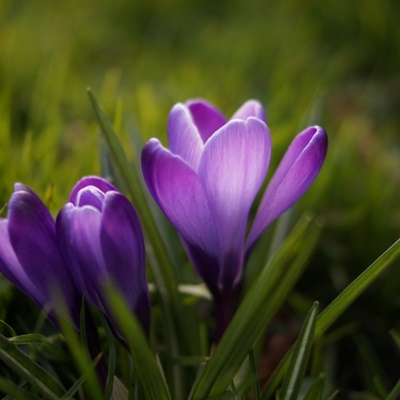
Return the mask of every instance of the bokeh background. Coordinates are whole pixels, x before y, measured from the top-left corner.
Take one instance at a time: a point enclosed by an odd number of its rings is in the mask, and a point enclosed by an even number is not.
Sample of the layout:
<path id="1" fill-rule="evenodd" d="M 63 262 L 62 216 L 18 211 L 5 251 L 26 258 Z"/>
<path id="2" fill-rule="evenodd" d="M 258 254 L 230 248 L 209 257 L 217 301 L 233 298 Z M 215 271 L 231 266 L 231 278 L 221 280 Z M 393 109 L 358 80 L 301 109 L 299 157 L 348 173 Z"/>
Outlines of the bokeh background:
<path id="1" fill-rule="evenodd" d="M 247 99 L 256 98 L 264 104 L 273 141 L 272 171 L 294 135 L 310 124 L 320 124 L 327 130 L 330 142 L 326 162 L 315 184 L 289 216 L 293 222 L 305 211 L 310 210 L 324 218 L 325 225 L 318 249 L 307 271 L 284 309 L 289 319 L 301 321 L 315 299 L 325 306 L 347 285 L 399 237 L 400 227 L 399 187 L 400 177 L 400 3 L 393 1 L 59 1 L 1 1 L 0 6 L 0 208 L 2 217 L 6 217 L 6 205 L 15 181 L 24 182 L 38 192 L 54 214 L 66 202 L 72 185 L 85 174 L 101 174 L 99 129 L 86 94 L 86 87 L 91 87 L 115 126 L 132 162 L 136 162 L 131 137 L 139 134 L 142 141 L 157 135 L 166 144 L 166 123 L 169 111 L 175 103 L 196 97 L 208 98 L 229 117 Z M 400 332 L 400 266 L 398 262 L 366 292 L 335 325 L 326 341 L 328 352 L 326 368 L 331 384 L 341 390 L 343 398 L 381 398 L 400 376 L 400 355 L 389 333 L 392 328 Z M 20 316 L 20 310 L 37 310 L 5 281 L 1 279 L 0 318 L 10 321 L 17 331 L 29 330 L 29 318 Z"/>

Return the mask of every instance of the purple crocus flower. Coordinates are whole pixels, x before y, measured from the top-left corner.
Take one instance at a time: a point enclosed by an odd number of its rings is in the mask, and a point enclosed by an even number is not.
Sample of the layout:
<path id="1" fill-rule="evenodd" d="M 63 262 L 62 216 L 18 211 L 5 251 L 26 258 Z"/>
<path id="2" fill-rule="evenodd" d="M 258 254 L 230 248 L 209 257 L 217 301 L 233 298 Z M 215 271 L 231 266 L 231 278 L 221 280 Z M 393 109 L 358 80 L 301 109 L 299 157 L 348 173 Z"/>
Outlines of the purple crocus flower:
<path id="1" fill-rule="evenodd" d="M 59 250 L 56 237 L 55 223 L 47 208 L 36 194 L 25 185 L 16 182 L 14 191 L 9 202 L 7 219 L 0 218 L 0 272 L 18 288 L 41 308 L 48 312 L 48 318 L 57 327 L 57 321 L 54 312 L 55 301 L 60 294 L 64 300 L 74 322 L 78 325 L 81 294 L 77 289 Z"/>
<path id="2" fill-rule="evenodd" d="M 114 324 L 110 308 L 104 289 L 104 283 L 112 283 L 119 290 L 142 325 L 145 332 L 149 333 L 150 315 L 150 304 L 148 287 L 146 277 L 144 239 L 139 219 L 133 207 L 126 197 L 117 190 L 114 186 L 104 179 L 90 175 L 79 181 L 72 190 L 69 201 L 61 210 L 56 221 L 57 234 L 60 246 L 63 250 L 63 254 L 76 280 L 78 286 L 95 306 L 106 314 L 117 333 L 118 329 Z"/>
<path id="3" fill-rule="evenodd" d="M 173 107 L 169 116 L 168 131 L 169 149 L 164 148 L 157 139 L 150 139 L 142 151 L 142 167 L 145 180 L 152 195 L 165 214 L 178 231 L 188 254 L 198 273 L 207 284 L 214 297 L 217 313 L 217 338 L 222 334 L 234 311 L 238 288 L 242 279 L 244 265 L 247 254 L 266 227 L 296 202 L 309 187 L 319 172 L 327 150 L 327 135 L 320 126 L 313 126 L 306 129 L 293 140 L 268 186 L 263 196 L 253 223 L 247 235 L 250 208 L 264 181 L 268 170 L 271 152 L 270 134 L 262 106 L 255 100 L 248 101 L 237 111 L 229 121 L 212 105 L 202 100 L 193 100 Z"/>

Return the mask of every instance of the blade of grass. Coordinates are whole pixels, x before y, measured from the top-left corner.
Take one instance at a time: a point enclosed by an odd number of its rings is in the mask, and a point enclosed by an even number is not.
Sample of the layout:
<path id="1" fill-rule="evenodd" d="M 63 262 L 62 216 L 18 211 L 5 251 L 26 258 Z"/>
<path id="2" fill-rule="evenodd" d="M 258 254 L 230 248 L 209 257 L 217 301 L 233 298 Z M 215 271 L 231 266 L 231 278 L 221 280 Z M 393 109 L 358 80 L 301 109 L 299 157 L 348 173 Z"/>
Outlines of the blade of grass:
<path id="1" fill-rule="evenodd" d="M 17 346 L 25 345 L 29 345 L 38 352 L 38 351 L 42 352 L 46 350 L 54 357 L 59 357 L 59 359 L 63 359 L 65 356 L 65 354 L 56 343 L 53 342 L 56 337 L 57 336 L 47 337 L 41 334 L 26 334 L 22 335 L 16 336 L 7 339 L 12 343 Z"/>
<path id="2" fill-rule="evenodd" d="M 363 291 L 400 256 L 400 238 L 370 266 L 347 287 L 342 292 L 320 315 L 318 318 L 315 334 L 316 338 L 320 337 Z"/>
<path id="3" fill-rule="evenodd" d="M 335 390 L 330 396 L 325 399 L 328 400 L 334 400 L 337 396 L 339 394 L 339 390 Z"/>
<path id="4" fill-rule="evenodd" d="M 115 316 L 116 321 L 122 332 L 126 340 L 134 361 L 134 367 L 144 393 L 146 399 L 153 400 L 165 400 L 170 398 L 161 372 L 157 364 L 155 357 L 150 348 L 141 327 L 134 317 L 121 297 L 113 287 L 107 285 L 106 289 L 110 304 Z"/>
<path id="5" fill-rule="evenodd" d="M 148 201 L 141 187 L 139 178 L 128 161 L 118 137 L 115 133 L 111 123 L 101 108 L 92 92 L 88 89 L 89 98 L 96 115 L 106 142 L 112 164 L 119 180 L 123 185 L 133 200 L 143 225 L 146 243 L 148 243 L 147 250 L 147 256 L 160 296 L 162 305 L 164 309 L 163 316 L 165 320 L 165 328 L 168 343 L 167 347 L 173 356 L 178 357 L 181 353 L 181 348 L 185 347 L 185 353 L 196 354 L 191 335 L 187 335 L 188 329 L 185 322 L 188 318 L 184 311 L 177 288 L 180 281 L 178 270 L 174 264 L 166 240 L 167 235 L 162 234 L 163 229 L 161 225 L 157 224 Z M 176 400 L 183 399 L 182 387 L 183 379 L 180 368 L 175 365 L 172 369 L 173 388 Z"/>
<path id="6" fill-rule="evenodd" d="M 38 334 L 32 333 L 34 334 L 25 334 L 9 338 L 8 340 L 15 345 L 36 344 L 44 344 L 48 343 L 48 342 L 47 338 L 43 335 L 42 334 Z"/>
<path id="7" fill-rule="evenodd" d="M 17 336 L 17 335 L 14 329 L 8 324 L 5 321 L 1 320 L 0 321 L 0 326 L 2 331 L 4 328 L 7 329 L 8 333 L 13 337 Z"/>
<path id="8" fill-rule="evenodd" d="M 387 269 L 400 255 L 400 240 L 398 240 L 366 269 L 363 273 L 345 288 L 330 304 L 318 317 L 315 330 L 314 341 L 324 334 L 327 330 L 337 319 L 351 304 L 367 287 L 373 283 L 375 279 Z M 292 350 L 290 350 L 273 373 L 262 391 L 262 400 L 270 399 L 281 381 L 288 366 L 289 358 Z"/>
<path id="9" fill-rule="evenodd" d="M 111 123 L 101 108 L 92 92 L 88 89 L 89 98 L 96 115 L 99 123 L 110 154 L 110 158 L 120 181 L 133 200 L 138 212 L 141 217 L 145 230 L 152 239 L 152 244 L 158 259 L 162 261 L 167 268 L 163 268 L 160 272 L 163 279 L 161 287 L 165 286 L 169 294 L 176 292 L 177 277 L 179 274 L 172 261 L 172 257 L 168 252 L 168 248 L 162 238 L 159 231 L 160 227 L 156 225 L 146 198 L 143 192 L 138 178 L 135 174 L 134 169 L 129 163 L 119 139 L 114 130 Z"/>
<path id="10" fill-rule="evenodd" d="M 5 393 L 9 394 L 1 399 L 4 400 L 37 400 L 37 396 L 34 395 L 30 393 L 21 387 L 20 386 L 16 386 L 9 381 L 1 377 L 0 378 L 0 391 L 4 393 Z"/>
<path id="11" fill-rule="evenodd" d="M 307 392 L 304 397 L 304 400 L 322 400 L 322 396 L 324 391 L 325 385 L 325 379 L 326 381 L 325 375 L 321 373 L 311 384 Z"/>
<path id="12" fill-rule="evenodd" d="M 114 391 L 114 383 L 116 378 L 115 375 L 117 363 L 117 353 L 115 341 L 111 330 L 106 319 L 103 315 L 100 315 L 101 320 L 104 328 L 107 340 L 109 344 L 108 368 L 107 383 L 104 396 L 104 399 L 107 400 L 111 398 Z"/>
<path id="13" fill-rule="evenodd" d="M 61 399 L 62 400 L 73 400 L 73 397 L 75 394 L 84 383 L 87 379 L 88 375 L 83 375 L 76 381 L 64 395 Z M 102 356 L 103 355 L 99 354 L 93 363 L 93 370 L 94 370 L 96 366 L 100 360 Z M 91 373 L 94 371 L 89 371 Z"/>
<path id="14" fill-rule="evenodd" d="M 258 381 L 257 365 L 253 350 L 252 349 L 249 353 L 249 361 L 250 365 L 251 379 L 253 394 L 253 399 L 256 400 L 260 400 L 261 392 L 260 394 L 260 389 Z"/>
<path id="15" fill-rule="evenodd" d="M 316 320 L 318 312 L 318 304 L 316 301 L 307 316 L 293 349 L 290 362 L 283 381 L 281 398 L 284 400 L 295 400 L 298 398 L 301 388 L 311 350 L 316 323 Z"/>
<path id="16" fill-rule="evenodd" d="M 133 199 L 138 212 L 141 216 L 142 221 L 145 229 L 153 240 L 152 243 L 155 249 L 155 251 L 167 266 L 169 275 L 167 275 L 165 271 L 163 277 L 165 281 L 164 284 L 169 289 L 168 283 L 172 280 L 174 284 L 177 280 L 174 274 L 178 275 L 167 248 L 155 226 L 147 200 L 140 185 L 138 177 L 134 174 L 134 169 L 130 164 L 126 156 L 118 137 L 114 131 L 111 123 L 101 108 L 91 90 L 88 89 L 89 98 L 96 115 L 106 142 L 110 157 L 120 181 Z M 176 285 L 171 285 L 174 289 Z"/>
<path id="17" fill-rule="evenodd" d="M 400 379 L 399 379 L 393 388 L 390 392 L 388 396 L 387 395 L 386 400 L 394 400 L 399 399 L 400 395 Z"/>
<path id="18" fill-rule="evenodd" d="M 110 398 L 112 400 L 128 400 L 129 396 L 129 392 L 119 379 L 115 376 L 114 376 L 112 388 L 114 389 Z"/>
<path id="19" fill-rule="evenodd" d="M 205 368 L 204 372 L 198 381 L 191 398 L 196 399 L 202 399 L 214 395 L 220 395 L 228 386 L 236 372 L 258 338 L 262 334 L 300 275 L 317 241 L 320 230 L 309 218 L 303 218 L 295 228 L 263 270 L 259 278 L 249 290 Z"/>
<path id="20" fill-rule="evenodd" d="M 11 368 L 16 371 L 28 381 L 32 386 L 36 387 L 45 398 L 55 400 L 64 394 L 64 388 L 45 370 L 17 347 L 8 340 L 7 338 L 0 334 L 0 358 Z"/>
<path id="21" fill-rule="evenodd" d="M 59 293 L 56 293 L 54 298 L 59 299 L 56 303 L 56 309 L 59 325 L 66 339 L 67 344 L 78 369 L 85 378 L 85 386 L 90 394 L 90 397 L 95 400 L 103 400 L 103 395 L 100 383 L 95 370 L 94 363 L 89 356 L 86 344 L 82 343 L 80 333 L 77 331 L 72 322 L 69 313 L 65 310 L 66 305 Z M 85 306 L 82 302 L 81 318 L 83 323 L 85 319 Z M 86 341 L 86 334 L 84 334 L 85 338 L 82 340 Z"/>
<path id="22" fill-rule="evenodd" d="M 400 333 L 398 332 L 394 329 L 390 330 L 389 332 L 398 349 L 400 350 Z"/>

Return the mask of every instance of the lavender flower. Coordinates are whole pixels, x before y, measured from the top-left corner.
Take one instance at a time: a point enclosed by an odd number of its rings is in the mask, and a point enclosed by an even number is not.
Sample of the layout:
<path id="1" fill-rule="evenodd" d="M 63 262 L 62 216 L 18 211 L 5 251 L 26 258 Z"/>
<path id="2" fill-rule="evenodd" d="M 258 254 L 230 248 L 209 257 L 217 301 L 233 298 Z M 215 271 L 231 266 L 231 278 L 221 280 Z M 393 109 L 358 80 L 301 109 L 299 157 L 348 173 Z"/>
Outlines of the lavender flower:
<path id="1" fill-rule="evenodd" d="M 247 235 L 249 212 L 253 202 L 263 183 L 269 166 L 271 150 L 270 133 L 265 121 L 265 115 L 261 105 L 253 100 L 246 102 L 229 121 L 212 105 L 202 100 L 195 100 L 174 106 L 169 116 L 168 127 L 169 150 L 163 147 L 158 140 L 153 138 L 145 145 L 142 155 L 142 167 L 145 180 L 152 195 L 165 214 L 178 231 L 188 254 L 199 275 L 203 278 L 215 298 L 220 335 L 232 316 L 237 290 L 241 282 L 246 255 L 265 228 L 299 199 L 312 183 L 321 168 L 327 149 L 327 135 L 319 125 L 307 128 L 294 139 L 269 184 L 260 203 L 255 219 Z"/>
<path id="2" fill-rule="evenodd" d="M 8 205 L 8 214 L 7 219 L 0 218 L 0 272 L 18 288 L 41 308 L 49 312 L 48 317 L 50 321 L 57 325 L 54 309 L 55 296 L 62 295 L 67 304 L 67 308 L 76 324 L 79 320 L 79 311 L 81 294 L 77 289 L 59 250 L 56 238 L 55 222 L 46 207 L 37 195 L 25 185 L 17 183 Z"/>
<path id="3" fill-rule="evenodd" d="M 140 223 L 134 208 L 125 196 L 118 192 L 116 188 L 104 179 L 92 176 L 84 178 L 77 183 L 70 194 L 70 202 L 63 207 L 57 218 L 56 224 L 58 240 L 64 256 L 79 287 L 96 307 L 105 312 L 113 325 L 112 313 L 104 289 L 104 284 L 111 282 L 119 290 L 142 325 L 145 332 L 148 333 L 150 321 L 150 305 L 148 287 L 146 278 L 144 241 Z"/>

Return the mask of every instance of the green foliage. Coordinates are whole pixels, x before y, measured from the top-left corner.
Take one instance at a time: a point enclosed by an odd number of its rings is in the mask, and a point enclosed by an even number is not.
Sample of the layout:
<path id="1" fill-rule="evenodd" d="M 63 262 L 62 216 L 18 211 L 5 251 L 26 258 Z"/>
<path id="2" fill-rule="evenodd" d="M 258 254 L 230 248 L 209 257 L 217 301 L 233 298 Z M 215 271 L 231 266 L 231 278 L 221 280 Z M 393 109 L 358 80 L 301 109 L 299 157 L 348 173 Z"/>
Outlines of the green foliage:
<path id="1" fill-rule="evenodd" d="M 185 398 L 245 398 L 251 392 L 254 399 L 285 398 L 291 386 L 306 399 L 352 398 L 396 399 L 399 395 L 400 291 L 399 242 L 400 218 L 398 191 L 400 178 L 399 137 L 399 3 L 386 1 L 352 2 L 154 2 L 88 3 L 11 1 L 0 2 L 0 216 L 6 217 L 6 203 L 15 181 L 25 182 L 39 193 L 54 214 L 63 206 L 74 183 L 84 175 L 103 174 L 112 179 L 132 200 L 144 225 L 153 307 L 153 326 L 148 344 L 115 292 L 116 313 L 120 316 L 121 330 L 132 333 L 124 345 L 116 340 L 103 317 L 94 313 L 102 353 L 90 355 L 85 331 L 80 337 L 66 321 L 61 336 L 38 315 L 38 310 L 2 278 L 0 284 L 1 347 L 0 390 L 8 399 L 89 398 L 98 399 Z M 324 125 L 330 138 L 327 160 L 315 184 L 297 206 L 265 234 L 249 261 L 240 308 L 219 345 L 210 349 L 213 325 L 212 302 L 186 258 L 177 236 L 154 205 L 143 185 L 139 163 L 141 145 L 150 137 L 159 136 L 165 145 L 167 113 L 174 103 L 198 96 L 209 98 L 229 115 L 247 98 L 255 97 L 264 102 L 273 139 L 272 172 L 293 136 L 310 123 Z M 275 337 L 294 343 L 293 348 L 277 367 L 269 345 Z M 96 372 L 103 362 L 109 371 L 105 388 L 97 382 Z M 300 217 L 309 209 L 324 220 L 322 230 L 316 217 L 311 222 Z M 316 299 L 320 304 L 320 315 L 305 317 Z M 87 100 L 85 89 L 89 84 L 100 97 Z M 298 327 L 304 319 L 308 335 Z M 261 377 L 264 368 L 271 372 Z"/>
<path id="2" fill-rule="evenodd" d="M 318 303 L 314 303 L 314 304 L 308 315 L 300 332 L 290 358 L 290 362 L 284 377 L 281 389 L 278 396 L 284 400 L 297 399 L 299 396 L 311 350 L 316 324 L 318 309 Z"/>
<path id="3" fill-rule="evenodd" d="M 53 400 L 57 399 L 57 396 L 63 393 L 63 389 L 59 382 L 56 381 L 50 374 L 14 345 L 7 338 L 0 334 L 0 358 L 14 370 L 16 370 L 22 376 L 43 395 L 46 399 Z"/>

